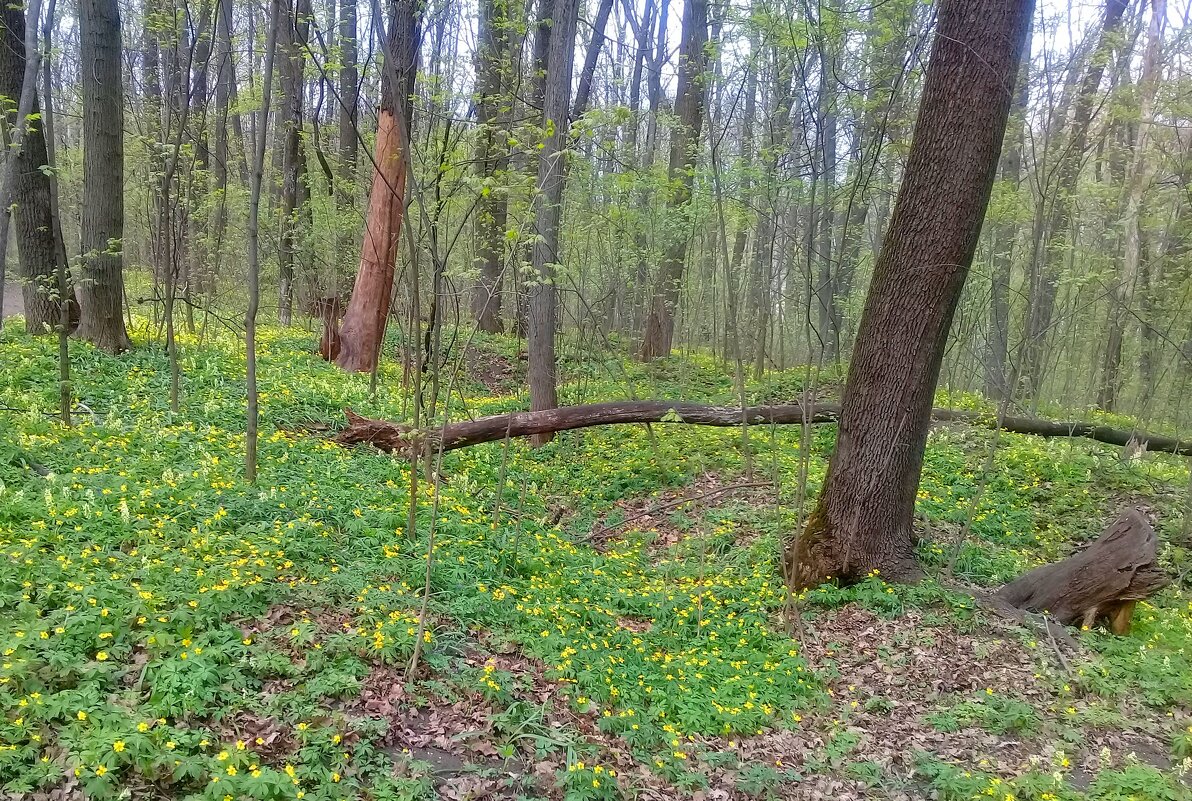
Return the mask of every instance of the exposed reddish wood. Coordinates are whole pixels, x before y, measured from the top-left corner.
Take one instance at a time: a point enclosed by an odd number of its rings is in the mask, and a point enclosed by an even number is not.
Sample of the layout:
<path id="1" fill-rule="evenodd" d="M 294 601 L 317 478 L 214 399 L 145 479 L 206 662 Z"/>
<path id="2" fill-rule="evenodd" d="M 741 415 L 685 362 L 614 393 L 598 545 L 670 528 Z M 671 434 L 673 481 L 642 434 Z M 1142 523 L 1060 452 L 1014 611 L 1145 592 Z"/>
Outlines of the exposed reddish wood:
<path id="1" fill-rule="evenodd" d="M 1061 561 L 1035 568 L 1002 588 L 994 597 L 1018 609 L 1047 613 L 1063 624 L 1089 627 L 1103 621 L 1116 634 L 1128 633 L 1135 602 L 1147 598 L 1169 582 L 1157 562 L 1157 537 L 1143 512 L 1133 508 L 1125 511 L 1087 548 Z"/>
<path id="2" fill-rule="evenodd" d="M 443 431 L 429 431 L 423 435 L 435 443 L 442 441 L 445 451 L 503 439 L 613 424 L 669 422 L 724 427 L 740 426 L 743 420 L 749 424 L 800 424 L 805 422 L 803 407 L 798 404 L 748 407 L 743 415 L 739 408 L 666 401 L 624 401 L 555 408 L 543 411 L 515 412 L 449 424 Z M 1145 443 L 1148 451 L 1192 455 L 1192 441 L 1134 431 L 1119 430 L 1082 422 L 1059 422 L 1027 418 L 1003 418 L 1001 427 L 1004 431 L 1047 437 L 1080 437 L 1120 446 L 1130 442 Z M 387 452 L 408 450 L 412 428 L 401 424 L 363 417 L 347 410 L 348 426 L 339 432 L 336 439 L 342 445 L 369 444 Z M 931 416 L 939 421 L 960 422 L 984 428 L 998 428 L 998 421 L 993 415 L 947 409 L 934 409 Z M 830 404 L 814 404 L 808 424 L 832 423 L 839 419 L 840 407 Z"/>
<path id="3" fill-rule="evenodd" d="M 403 214 L 406 177 L 405 160 L 400 143 L 399 131 L 393 112 L 383 108 L 379 115 L 375 154 L 376 167 L 371 190 L 359 269 L 340 333 L 340 347 L 335 361 L 342 369 L 358 372 L 370 372 L 376 363 L 388 313 Z"/>

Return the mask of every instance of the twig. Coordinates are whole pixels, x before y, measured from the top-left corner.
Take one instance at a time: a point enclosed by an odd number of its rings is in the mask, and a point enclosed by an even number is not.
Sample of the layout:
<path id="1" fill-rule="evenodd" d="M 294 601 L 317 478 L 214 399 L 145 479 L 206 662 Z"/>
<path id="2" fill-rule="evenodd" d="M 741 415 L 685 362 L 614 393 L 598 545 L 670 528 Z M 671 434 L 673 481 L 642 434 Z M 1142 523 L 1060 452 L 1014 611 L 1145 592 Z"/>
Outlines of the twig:
<path id="1" fill-rule="evenodd" d="M 1053 629 L 1050 618 L 1044 615 L 1042 618 L 1043 625 L 1047 632 L 1052 648 L 1065 672 L 1071 677 L 1072 673 L 1071 667 L 1059 648 Z M 1071 641 L 1066 632 L 1060 631 Z"/>

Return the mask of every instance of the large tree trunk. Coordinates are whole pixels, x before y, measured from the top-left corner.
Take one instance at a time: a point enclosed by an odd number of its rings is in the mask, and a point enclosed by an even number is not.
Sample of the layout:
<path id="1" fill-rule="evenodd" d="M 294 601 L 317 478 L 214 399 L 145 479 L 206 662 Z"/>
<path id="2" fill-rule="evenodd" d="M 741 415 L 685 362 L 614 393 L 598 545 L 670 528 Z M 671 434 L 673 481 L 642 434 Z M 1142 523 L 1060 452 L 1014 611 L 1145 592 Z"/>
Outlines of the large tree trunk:
<path id="1" fill-rule="evenodd" d="M 512 101 L 506 90 L 506 78 L 512 68 L 509 50 L 510 20 L 508 14 L 508 0 L 479 0 L 479 38 L 476 62 L 477 82 L 476 105 L 479 127 L 476 148 L 476 171 L 482 185 L 475 212 L 475 246 L 479 283 L 472 297 L 473 316 L 480 331 L 499 334 L 503 329 L 501 314 L 501 275 L 504 264 L 508 202 L 507 189 L 503 184 L 509 167 L 508 134 L 507 127 L 509 116 L 504 108 Z"/>
<path id="2" fill-rule="evenodd" d="M 660 265 L 640 353 L 643 361 L 667 356 L 671 353 L 674 331 L 674 315 L 679 303 L 690 230 L 685 220 L 690 202 L 705 102 L 704 80 L 707 58 L 706 54 L 708 11 L 707 0 L 687 0 L 684 8 L 675 111 L 678 123 L 671 133 L 670 161 L 668 167 L 668 182 L 673 187 L 667 203 L 667 213 L 672 228 Z"/>
<path id="3" fill-rule="evenodd" d="M 20 269 L 26 330 L 35 334 L 51 333 L 58 322 L 57 285 L 58 251 L 54 236 L 55 226 L 52 214 L 49 177 L 44 168 L 48 161 L 43 125 L 38 121 L 26 125 L 16 160 L 12 199 L 15 206 L 13 213 Z M 3 39 L 0 43 L 0 95 L 21 98 L 23 78 L 26 72 L 25 11 L 18 5 L 5 5 L 2 13 Z M 40 116 L 35 89 L 30 102 L 31 116 Z M 18 123 L 16 111 L 9 115 L 9 123 L 14 126 Z M 1 224 L 7 224 L 7 219 L 0 216 Z"/>
<path id="4" fill-rule="evenodd" d="M 390 305 L 398 243 L 403 218 L 407 162 L 404 138 L 409 135 L 417 55 L 417 20 L 413 0 L 396 0 L 388 34 L 387 48 L 394 65 L 383 73 L 382 96 L 375 150 L 375 168 L 370 196 L 359 269 L 340 333 L 337 363 L 344 370 L 369 373 L 377 364 Z"/>
<path id="5" fill-rule="evenodd" d="M 543 129 L 545 133 L 539 154 L 537 180 L 534 201 L 536 234 L 532 254 L 532 265 L 535 281 L 528 288 L 527 348 L 528 352 L 528 380 L 532 410 L 547 410 L 557 406 L 555 335 L 558 297 L 555 285 L 556 265 L 560 263 L 560 232 L 569 124 L 567 117 L 569 108 L 575 37 L 578 13 L 578 0 L 555 0 L 547 54 L 545 84 L 543 88 Z M 542 434 L 534 437 L 533 442 L 539 446 L 550 440 L 550 435 Z"/>
<path id="6" fill-rule="evenodd" d="M 944 0 L 939 7 L 938 26 L 906 169 L 887 235 L 875 267 L 845 385 L 838 438 L 823 489 L 802 533 L 788 544 L 785 556 L 788 582 L 798 590 L 829 580 L 857 581 L 876 569 L 897 580 L 919 575 L 912 543 L 914 504 L 931 416 L 931 404 L 953 315 L 973 256 L 993 182 L 1032 6 L 1031 0 Z M 948 209 L 941 210 L 938 198 L 949 197 Z"/>
<path id="7" fill-rule="evenodd" d="M 82 266 L 79 290 L 81 313 L 77 336 L 111 353 L 123 352 L 131 346 L 122 314 L 124 290 L 122 263 L 124 217 L 123 210 L 123 100 L 120 15 L 117 0 L 81 0 L 79 8 L 84 157 L 81 238 Z"/>

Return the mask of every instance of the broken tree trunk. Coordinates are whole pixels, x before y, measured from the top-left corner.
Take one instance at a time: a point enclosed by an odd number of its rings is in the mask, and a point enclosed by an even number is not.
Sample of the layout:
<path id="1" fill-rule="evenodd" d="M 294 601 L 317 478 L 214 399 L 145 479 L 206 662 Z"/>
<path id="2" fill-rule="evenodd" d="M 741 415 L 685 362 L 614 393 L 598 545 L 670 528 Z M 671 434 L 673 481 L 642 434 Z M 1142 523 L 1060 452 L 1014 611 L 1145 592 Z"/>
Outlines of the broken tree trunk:
<path id="1" fill-rule="evenodd" d="M 680 423 L 725 427 L 766 424 L 816 424 L 837 422 L 840 408 L 831 404 L 816 404 L 809 407 L 807 415 L 799 404 L 748 407 L 744 409 L 665 401 L 624 401 L 564 407 L 540 411 L 507 413 L 449 424 L 443 429 L 418 432 L 406 425 L 363 417 L 347 410 L 348 426 L 337 433 L 336 439 L 341 445 L 370 444 L 386 452 L 409 452 L 412 440 L 429 441 L 447 451 L 493 441 L 611 424 Z M 1060 422 L 1029 418 L 1006 417 L 1001 420 L 1000 430 L 1046 437 L 1079 437 L 1119 446 L 1134 442 L 1152 452 L 1192 455 L 1192 441 L 1134 431 L 1114 429 L 1085 422 Z M 938 421 L 959 422 L 985 428 L 1000 428 L 995 415 L 947 409 L 933 409 L 932 418 Z"/>
<path id="2" fill-rule="evenodd" d="M 1168 582 L 1157 562 L 1157 536 L 1141 510 L 1131 508 L 1125 511 L 1087 548 L 1061 561 L 1035 568 L 1002 588 L 994 598 L 1020 610 L 1047 613 L 1063 624 L 1090 627 L 1103 620 L 1116 635 L 1128 633 L 1135 604 L 1153 594 Z"/>

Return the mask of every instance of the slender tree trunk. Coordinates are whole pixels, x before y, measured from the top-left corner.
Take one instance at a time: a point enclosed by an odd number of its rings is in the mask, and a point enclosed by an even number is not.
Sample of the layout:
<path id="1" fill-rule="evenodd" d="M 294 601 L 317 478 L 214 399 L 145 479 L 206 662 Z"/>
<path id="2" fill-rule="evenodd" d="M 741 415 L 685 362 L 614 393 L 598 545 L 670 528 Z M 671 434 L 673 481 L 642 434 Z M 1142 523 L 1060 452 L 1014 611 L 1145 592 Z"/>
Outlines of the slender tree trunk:
<path id="1" fill-rule="evenodd" d="M 581 70 L 573 104 L 569 116 L 573 122 L 584 114 L 588 108 L 595 71 L 605 39 L 605 29 L 614 4 L 612 0 L 600 0 L 595 19 L 592 24 L 592 34 L 584 64 Z"/>
<path id="2" fill-rule="evenodd" d="M 876 569 L 895 580 L 918 576 L 912 538 L 914 507 L 935 390 L 949 329 L 977 243 L 992 186 L 1032 8 L 1032 0 L 943 0 L 906 170 L 888 232 L 872 278 L 844 390 L 837 443 L 820 496 L 802 534 L 788 543 L 785 558 L 788 582 L 797 590 L 834 578 L 847 582 L 858 581 Z M 938 214 L 938 198 L 950 198 L 949 214 Z"/>
<path id="3" fill-rule="evenodd" d="M 771 320 L 772 303 L 771 292 L 774 276 L 775 248 L 779 223 L 781 194 L 778 187 L 777 165 L 789 146 L 792 103 L 792 86 L 795 70 L 795 55 L 772 47 L 773 105 L 769 114 L 764 114 L 766 136 L 759 156 L 760 168 L 759 190 L 755 194 L 758 211 L 757 233 L 753 249 L 748 306 L 748 316 L 753 331 L 752 356 L 754 376 L 759 378 L 764 373 Z"/>
<path id="4" fill-rule="evenodd" d="M 20 81 L 15 99 L 17 127 L 13 128 L 12 141 L 0 143 L 6 145 L 0 156 L 0 308 L 3 304 L 9 232 L 11 228 L 9 221 L 23 136 L 33 108 L 36 90 L 38 52 L 36 48 L 36 19 L 26 32 L 26 37 L 17 47 L 22 56 L 22 70 L 13 73 L 12 81 Z M 34 1 L 31 10 L 34 17 L 40 8 L 40 4 Z M 8 33 L 0 38 L 0 46 L 7 46 Z M 0 314 L 0 327 L 4 323 Z"/>
<path id="5" fill-rule="evenodd" d="M 579 0 L 555 0 L 546 61 L 542 124 L 544 135 L 539 153 L 537 182 L 534 198 L 535 238 L 532 255 L 533 284 L 528 287 L 527 351 L 531 411 L 554 409 L 558 405 L 556 379 L 556 325 L 557 315 L 556 266 L 561 263 L 560 238 L 569 126 L 568 116 Z M 533 445 L 541 445 L 550 441 L 552 435 L 542 434 L 532 438 Z"/>
<path id="6" fill-rule="evenodd" d="M 666 54 L 669 11 L 670 2 L 659 2 L 657 22 L 643 23 L 643 40 L 639 47 L 648 55 L 653 47 L 646 79 L 648 107 L 644 147 L 638 148 L 639 121 L 635 115 L 631 131 L 634 147 L 634 165 L 638 174 L 646 178 L 636 193 L 639 216 L 633 229 L 633 247 L 636 257 L 635 273 L 633 280 L 634 291 L 632 323 L 635 330 L 642 330 L 649 312 L 650 290 L 648 286 L 650 253 L 646 233 L 646 222 L 651 199 L 648 178 L 653 169 L 657 146 L 657 124 L 665 99 L 661 86 L 660 73 Z M 647 0 L 647 11 L 651 11 L 655 4 Z M 650 40 L 656 24 L 655 42 Z"/>
<path id="7" fill-rule="evenodd" d="M 501 314 L 501 275 L 504 263 L 509 191 L 504 182 L 509 166 L 507 107 L 511 101 L 506 85 L 512 66 L 509 60 L 510 19 L 508 13 L 508 0 L 479 0 L 479 41 L 476 60 L 477 88 L 476 106 L 479 128 L 475 155 L 477 175 L 482 185 L 475 212 L 475 246 L 479 283 L 472 297 L 473 315 L 479 330 L 490 333 L 500 333 L 503 329 Z"/>
<path id="8" fill-rule="evenodd" d="M 282 142 L 281 233 L 279 244 L 280 267 L 278 316 L 281 325 L 289 325 L 292 319 L 295 273 L 302 237 L 299 203 L 305 171 L 305 149 L 303 145 L 303 111 L 305 56 L 311 10 L 310 0 L 293 0 L 278 24 L 278 45 L 281 56 L 281 75 L 280 86 L 282 97 L 279 132 Z"/>
<path id="9" fill-rule="evenodd" d="M 840 253 L 836 279 L 842 356 L 851 348 L 854 321 L 851 316 L 850 307 L 856 275 L 862 261 L 862 245 L 867 237 L 867 223 L 874 200 L 874 175 L 878 168 L 889 137 L 888 120 L 903 82 L 910 41 L 911 5 L 904 1 L 881 4 L 873 9 L 868 44 L 870 70 L 864 108 L 851 141 L 850 190 L 844 206 L 843 227 L 840 236 Z"/>
<path id="10" fill-rule="evenodd" d="M 84 158 L 81 239 L 80 323 L 75 335 L 111 353 L 119 353 L 131 347 L 123 316 L 124 286 L 122 264 L 124 225 L 123 196 L 123 99 L 120 15 L 117 0 L 81 0 L 79 9 Z"/>
<path id="11" fill-rule="evenodd" d="M 646 0 L 643 17 L 637 28 L 637 43 L 630 80 L 629 108 L 630 116 L 626 130 L 626 146 L 633 164 L 637 163 L 637 148 L 640 123 L 637 115 L 640 110 L 642 74 L 646 58 L 651 48 L 651 36 L 654 20 L 655 0 Z"/>
<path id="12" fill-rule="evenodd" d="M 346 216 L 354 203 L 359 155 L 358 134 L 360 80 L 358 66 L 358 15 L 357 0 L 340 0 L 338 41 L 340 54 L 339 95 L 341 104 L 338 114 L 338 138 L 339 156 L 336 207 L 341 216 Z M 334 296 L 339 297 L 340 290 L 339 283 L 341 274 L 350 271 L 353 236 L 349 227 L 342 226 L 337 237 L 337 251 L 341 259 L 336 266 Z"/>
<path id="13" fill-rule="evenodd" d="M 77 308 L 68 271 L 68 261 L 61 223 L 56 166 L 55 116 L 49 54 L 53 53 L 53 33 L 56 28 L 56 0 L 50 0 L 42 30 L 42 98 L 44 103 L 43 126 L 47 155 L 47 163 L 51 169 L 49 175 L 49 200 L 57 267 L 58 339 L 59 417 L 64 426 L 71 427 L 72 394 L 69 339 L 73 329 Z"/>
<path id="14" fill-rule="evenodd" d="M 820 59 L 820 74 L 818 108 L 822 189 L 818 219 L 819 226 L 818 241 L 814 248 L 819 269 L 816 284 L 821 352 L 824 361 L 837 361 L 840 356 L 841 301 L 837 270 L 833 260 L 833 249 L 835 230 L 836 172 L 838 124 L 837 95 L 837 72 L 839 68 L 835 37 L 821 32 Z M 836 28 L 840 23 L 833 4 L 823 4 L 821 8 L 821 28 Z"/>
<path id="15" fill-rule="evenodd" d="M 1103 22 L 1098 42 L 1083 77 L 1075 101 L 1070 134 L 1065 142 L 1056 170 L 1056 183 L 1052 196 L 1052 208 L 1047 224 L 1048 237 L 1035 236 L 1031 259 L 1030 282 L 1023 341 L 1019 356 L 1025 390 L 1033 396 L 1041 387 L 1046 341 L 1053 324 L 1054 308 L 1059 286 L 1060 271 L 1066 258 L 1078 179 L 1088 146 L 1088 133 L 1095 109 L 1094 105 L 1126 6 L 1126 0 L 1106 0 Z"/>
<path id="16" fill-rule="evenodd" d="M 186 270 L 182 278 L 182 291 L 185 302 L 187 329 L 193 332 L 194 324 L 192 296 L 197 292 L 202 293 L 207 285 L 212 257 L 208 247 L 211 240 L 209 236 L 208 197 L 210 190 L 211 144 L 209 136 L 208 113 L 210 101 L 210 77 L 214 39 L 214 15 L 218 10 L 213 6 L 221 0 L 201 0 L 193 51 L 192 79 L 189 95 L 189 117 L 195 148 L 193 168 L 189 176 L 189 237 Z"/>
<path id="17" fill-rule="evenodd" d="M 1097 397 L 1097 405 L 1108 411 L 1116 410 L 1122 379 L 1120 372 L 1125 328 L 1130 319 L 1136 291 L 1142 284 L 1145 303 L 1150 301 L 1149 268 L 1143 261 L 1143 234 L 1141 224 L 1144 196 L 1152 181 L 1157 166 L 1152 155 L 1148 153 L 1156 93 L 1161 79 L 1160 61 L 1166 16 L 1166 0 L 1151 0 L 1151 14 L 1147 44 L 1144 52 L 1137 94 L 1139 105 L 1132 149 L 1132 158 L 1125 182 L 1122 222 L 1124 237 L 1121 275 L 1111 288 L 1106 350 L 1103 359 Z M 1141 361 L 1145 363 L 1152 355 L 1147 353 Z M 1144 347 L 1149 344 L 1144 331 Z"/>
<path id="18" fill-rule="evenodd" d="M 984 363 L 984 380 L 986 396 L 999 401 L 1007 399 L 1012 392 L 1007 371 L 1009 352 L 1010 285 L 1013 257 L 1019 224 L 1018 203 L 1012 203 L 1004 213 L 1009 218 L 997 222 L 993 232 L 990 283 L 989 331 Z M 1030 31 L 1024 50 L 1024 60 L 1019 69 L 1018 86 L 1011 114 L 1012 140 L 1003 145 L 999 173 L 1007 192 L 1016 198 L 1020 188 L 1025 137 L 1026 115 L 1029 98 Z"/>
<path id="19" fill-rule="evenodd" d="M 707 61 L 708 9 L 707 0 L 686 0 L 684 10 L 676 103 L 677 126 L 672 130 L 668 179 L 673 189 L 667 203 L 667 213 L 675 230 L 670 235 L 660 264 L 649 315 L 646 323 L 640 355 L 644 361 L 670 355 L 674 333 L 674 317 L 680 297 L 689 236 L 688 226 L 683 222 L 689 210 L 705 102 L 705 74 Z"/>
<path id="20" fill-rule="evenodd" d="M 257 475 L 259 408 L 256 368 L 256 322 L 260 298 L 259 212 L 261 200 L 274 63 L 277 42 L 276 37 L 278 21 L 282 15 L 281 0 L 270 0 L 264 63 L 261 106 L 258 116 L 256 135 L 253 145 L 248 221 L 248 306 L 245 319 L 246 373 L 246 432 L 245 477 L 248 482 L 255 483 Z"/>

